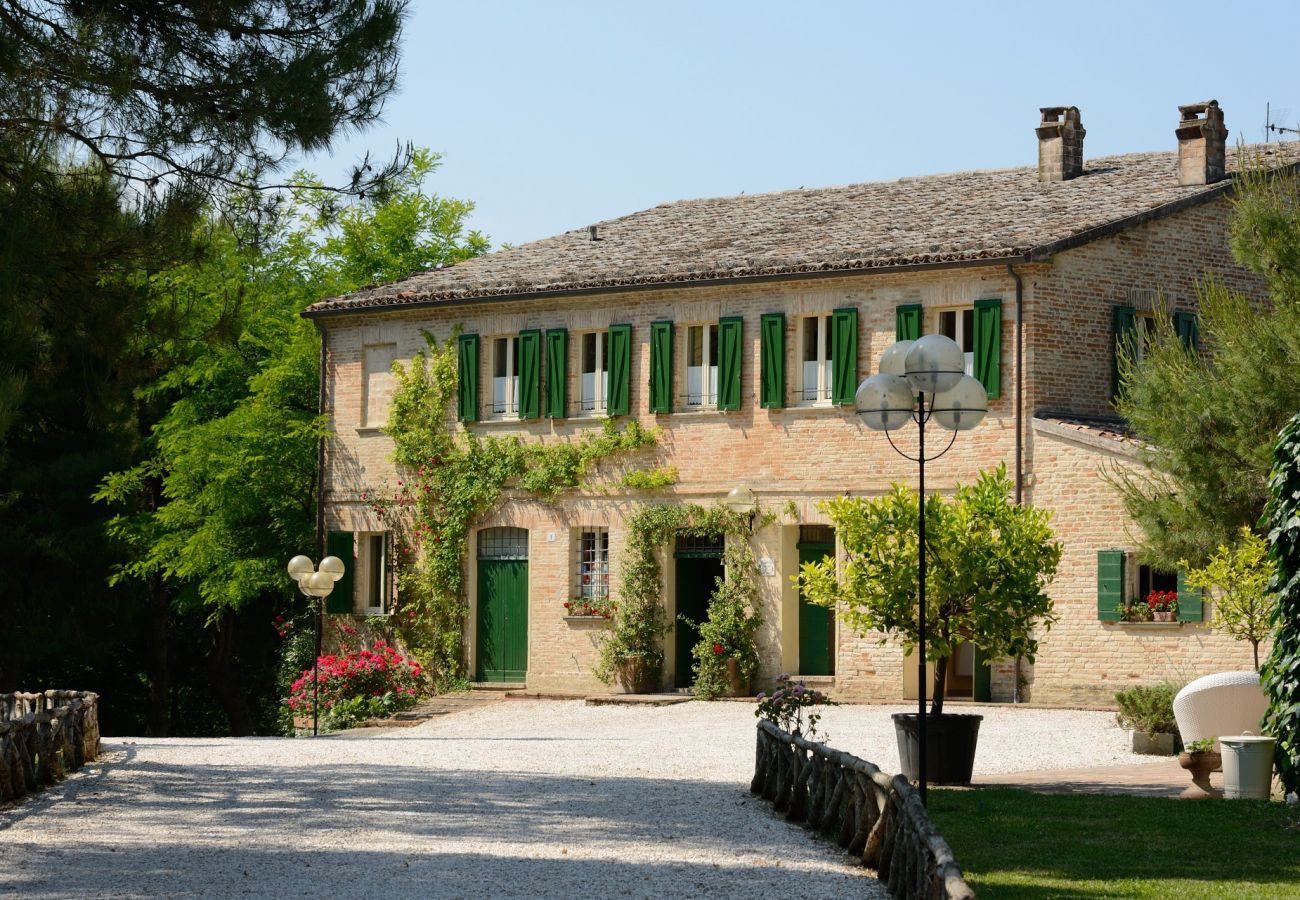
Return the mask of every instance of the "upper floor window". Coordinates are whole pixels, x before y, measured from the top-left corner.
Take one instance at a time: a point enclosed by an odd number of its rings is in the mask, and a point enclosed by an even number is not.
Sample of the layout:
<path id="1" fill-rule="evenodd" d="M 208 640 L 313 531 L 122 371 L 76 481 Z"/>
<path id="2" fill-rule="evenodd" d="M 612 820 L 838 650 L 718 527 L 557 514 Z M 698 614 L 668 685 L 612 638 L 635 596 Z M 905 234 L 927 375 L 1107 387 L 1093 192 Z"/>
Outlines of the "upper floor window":
<path id="1" fill-rule="evenodd" d="M 833 318 L 830 314 L 804 317 L 799 320 L 800 333 L 799 342 L 801 356 L 799 396 L 803 404 L 829 404 L 832 398 L 833 380 Z"/>
<path id="2" fill-rule="evenodd" d="M 493 369 L 491 414 L 496 417 L 518 417 L 519 383 L 518 365 L 519 353 L 519 337 L 513 336 L 492 339 L 492 363 Z"/>
<path id="3" fill-rule="evenodd" d="M 580 411 L 585 414 L 602 414 L 606 411 L 609 386 L 609 376 L 607 358 L 607 334 L 603 332 L 589 332 L 581 336 L 580 351 L 581 376 L 580 391 Z"/>
<path id="4" fill-rule="evenodd" d="M 385 424 L 388 408 L 396 383 L 392 369 L 396 356 L 396 345 L 389 343 L 363 346 L 364 380 L 362 386 L 362 400 L 359 426 L 364 427 L 379 427 Z"/>
<path id="5" fill-rule="evenodd" d="M 955 341 L 963 351 L 965 362 L 965 375 L 974 375 L 975 340 L 974 311 L 973 307 L 938 310 L 937 332 Z"/>
<path id="6" fill-rule="evenodd" d="M 686 387 L 685 406 L 690 409 L 716 405 L 718 397 L 718 326 L 714 324 L 686 326 Z"/>
<path id="7" fill-rule="evenodd" d="M 1141 362 L 1145 357 L 1154 339 L 1156 324 L 1155 312 L 1140 311 L 1135 314 L 1136 333 L 1133 345 L 1134 357 L 1137 362 Z"/>

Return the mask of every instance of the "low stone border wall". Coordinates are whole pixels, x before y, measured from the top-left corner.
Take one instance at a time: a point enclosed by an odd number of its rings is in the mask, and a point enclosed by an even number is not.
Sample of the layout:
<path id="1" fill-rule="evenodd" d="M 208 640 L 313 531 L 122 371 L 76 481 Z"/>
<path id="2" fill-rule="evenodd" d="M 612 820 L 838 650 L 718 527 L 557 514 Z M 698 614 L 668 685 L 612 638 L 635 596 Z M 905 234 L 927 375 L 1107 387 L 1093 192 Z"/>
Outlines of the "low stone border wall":
<path id="1" fill-rule="evenodd" d="M 890 777 L 869 762 L 783 731 L 769 721 L 758 722 L 756 768 L 750 791 L 772 802 L 775 811 L 837 841 L 865 865 L 875 869 L 893 897 L 926 900 L 966 900 L 975 894 L 965 881 L 949 846 L 935 830 L 915 789 L 900 775 Z"/>
<path id="2" fill-rule="evenodd" d="M 50 690 L 38 693 L 16 693 L 0 694 L 0 800 L 14 800 L 63 778 L 97 756 L 101 745 L 97 711 L 98 695 L 92 692 Z"/>

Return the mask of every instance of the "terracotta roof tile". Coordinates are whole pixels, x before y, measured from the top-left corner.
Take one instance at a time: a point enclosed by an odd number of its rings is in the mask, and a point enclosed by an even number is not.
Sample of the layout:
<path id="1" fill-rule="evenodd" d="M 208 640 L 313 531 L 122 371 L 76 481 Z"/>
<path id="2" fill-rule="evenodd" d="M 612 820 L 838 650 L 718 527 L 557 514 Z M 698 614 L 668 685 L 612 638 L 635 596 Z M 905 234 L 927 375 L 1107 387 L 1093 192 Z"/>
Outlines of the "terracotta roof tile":
<path id="1" fill-rule="evenodd" d="M 1098 158 L 1087 162 L 1084 175 L 1065 182 L 1039 183 L 1036 167 L 948 174 L 816 189 L 671 202 L 599 224 L 597 241 L 583 228 L 314 304 L 309 313 L 447 300 L 804 273 L 865 270 L 911 264 L 955 263 L 1047 253 L 1064 242 L 1082 242 L 1119 223 L 1219 194 L 1230 186 L 1230 180 L 1207 186 L 1178 186 L 1175 151 Z M 1300 162 L 1300 141 L 1247 147 L 1271 167 Z M 1237 170 L 1238 150 L 1228 151 L 1228 170 Z"/>

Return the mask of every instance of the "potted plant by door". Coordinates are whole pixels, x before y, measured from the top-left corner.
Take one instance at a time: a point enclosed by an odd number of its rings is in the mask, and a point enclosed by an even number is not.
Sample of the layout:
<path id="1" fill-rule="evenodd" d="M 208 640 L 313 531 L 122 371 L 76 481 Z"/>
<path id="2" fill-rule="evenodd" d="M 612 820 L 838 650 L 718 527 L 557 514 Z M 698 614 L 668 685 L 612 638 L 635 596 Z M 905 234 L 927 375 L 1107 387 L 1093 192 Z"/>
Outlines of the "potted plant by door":
<path id="1" fill-rule="evenodd" d="M 875 498 L 837 498 L 821 504 L 835 526 L 844 558 L 805 563 L 798 577 L 803 595 L 812 602 L 837 609 L 842 620 L 860 634 L 898 640 L 906 651 L 920 651 L 934 666 L 932 700 L 927 721 L 927 781 L 940 784 L 970 784 L 981 716 L 944 713 L 947 660 L 962 642 L 981 648 L 987 661 L 1023 655 L 1032 663 L 1037 651 L 1036 631 L 1049 629 L 1055 618 L 1046 588 L 1055 577 L 1062 550 L 1049 525 L 1049 512 L 1011 502 L 1012 486 L 1004 466 L 980 474 L 974 485 L 958 486 L 950 500 L 934 495 L 925 500 L 927 544 L 926 634 L 923 647 L 918 624 L 918 500 L 916 492 L 896 484 L 888 494 Z M 919 779 L 919 715 L 894 715 L 904 775 Z"/>
<path id="2" fill-rule="evenodd" d="M 628 653 L 622 657 L 617 670 L 617 684 L 624 693 L 653 693 L 657 690 L 662 663 L 661 658 L 657 661 L 652 654 L 638 653 Z"/>

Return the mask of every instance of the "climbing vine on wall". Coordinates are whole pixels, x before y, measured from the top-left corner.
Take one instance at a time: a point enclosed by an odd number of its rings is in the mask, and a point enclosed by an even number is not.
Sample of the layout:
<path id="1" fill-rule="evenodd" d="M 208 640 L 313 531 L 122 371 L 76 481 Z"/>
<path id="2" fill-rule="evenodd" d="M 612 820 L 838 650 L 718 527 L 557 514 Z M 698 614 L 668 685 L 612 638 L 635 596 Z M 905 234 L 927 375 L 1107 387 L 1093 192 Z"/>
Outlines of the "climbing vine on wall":
<path id="1" fill-rule="evenodd" d="M 1281 780 L 1287 792 L 1300 792 L 1300 418 L 1298 414 L 1283 430 L 1274 450 L 1274 466 L 1269 486 L 1271 499 L 1265 518 L 1272 555 L 1277 567 L 1269 589 L 1275 592 L 1273 647 L 1261 670 L 1261 679 L 1269 700 L 1269 707 L 1264 720 L 1264 732 L 1276 738 L 1275 756 Z"/>
<path id="2" fill-rule="evenodd" d="M 757 566 L 749 541 L 752 531 L 748 518 L 720 506 L 648 504 L 639 508 L 627 521 L 627 543 L 621 558 L 621 584 L 613 628 L 602 645 L 596 675 L 606 683 L 612 683 L 633 661 L 646 679 L 657 683 L 662 679 L 664 660 L 662 641 L 672 627 L 662 603 L 663 583 L 659 552 L 678 536 L 705 537 L 721 533 L 727 536 L 724 558 L 728 579 L 720 581 L 710 601 L 708 622 L 701 623 L 701 639 L 694 649 L 697 695 L 709 698 L 726 692 L 726 655 L 736 655 L 742 674 L 748 678 L 758 666 L 754 635 L 760 623 L 757 605 Z M 727 654 L 714 654 L 713 644 L 722 642 Z"/>
<path id="3" fill-rule="evenodd" d="M 398 596 L 393 618 L 406 645 L 443 688 L 464 677 L 462 643 L 468 609 L 464 580 L 469 535 L 475 520 L 491 510 L 508 487 L 516 487 L 536 497 L 549 498 L 581 485 L 604 459 L 657 444 L 657 433 L 633 420 L 621 429 L 609 418 L 601 428 L 572 441 L 547 444 L 523 441 L 516 436 L 482 437 L 456 426 L 451 415 L 458 382 L 455 335 L 441 345 L 426 331 L 427 351 L 416 356 L 409 365 L 395 367 L 397 382 L 385 431 L 394 439 L 394 459 L 403 477 L 396 487 L 378 496 L 372 489 L 362 494 L 395 534 Z"/>

